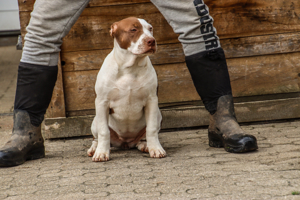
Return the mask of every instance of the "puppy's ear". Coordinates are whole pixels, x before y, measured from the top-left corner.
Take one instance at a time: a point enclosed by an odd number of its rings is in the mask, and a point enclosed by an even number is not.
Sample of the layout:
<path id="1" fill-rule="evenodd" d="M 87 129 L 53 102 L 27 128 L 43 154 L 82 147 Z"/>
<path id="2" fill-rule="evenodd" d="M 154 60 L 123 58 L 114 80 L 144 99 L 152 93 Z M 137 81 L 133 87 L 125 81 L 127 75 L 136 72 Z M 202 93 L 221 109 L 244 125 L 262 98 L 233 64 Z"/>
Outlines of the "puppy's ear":
<path id="1" fill-rule="evenodd" d="M 115 22 L 115 23 L 111 25 L 110 34 L 110 36 L 115 37 L 115 35 L 117 28 L 117 22 Z"/>

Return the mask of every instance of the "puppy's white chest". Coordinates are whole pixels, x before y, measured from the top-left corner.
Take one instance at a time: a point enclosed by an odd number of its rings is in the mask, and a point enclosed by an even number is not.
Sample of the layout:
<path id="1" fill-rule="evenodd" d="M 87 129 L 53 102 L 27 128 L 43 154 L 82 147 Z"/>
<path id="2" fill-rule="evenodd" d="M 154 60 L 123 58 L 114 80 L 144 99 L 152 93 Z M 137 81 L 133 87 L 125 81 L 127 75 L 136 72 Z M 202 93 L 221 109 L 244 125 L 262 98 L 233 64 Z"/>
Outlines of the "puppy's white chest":
<path id="1" fill-rule="evenodd" d="M 140 82 L 138 77 L 136 76 L 138 75 L 130 74 L 125 74 L 127 75 L 123 75 L 116 80 L 115 85 L 118 89 L 126 91 L 130 91 L 139 87 L 140 87 Z"/>
<path id="2" fill-rule="evenodd" d="M 136 78 L 129 75 L 130 76 L 125 76 L 121 78 L 116 82 L 115 89 L 112 90 L 110 95 L 110 108 L 112 108 L 116 114 L 126 118 L 130 115 L 134 115 L 140 112 L 142 112 L 144 105 L 145 107 L 147 96 L 148 98 L 147 92 L 148 90 L 143 83 L 142 83 Z"/>

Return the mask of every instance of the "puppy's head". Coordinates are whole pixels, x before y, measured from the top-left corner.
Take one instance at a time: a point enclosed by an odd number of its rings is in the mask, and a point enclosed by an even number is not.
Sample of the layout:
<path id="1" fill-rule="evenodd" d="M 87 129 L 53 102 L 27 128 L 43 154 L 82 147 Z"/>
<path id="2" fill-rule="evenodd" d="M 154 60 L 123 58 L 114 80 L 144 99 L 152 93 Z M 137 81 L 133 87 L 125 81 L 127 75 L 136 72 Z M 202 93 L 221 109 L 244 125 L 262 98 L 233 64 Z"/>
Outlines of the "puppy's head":
<path id="1" fill-rule="evenodd" d="M 133 17 L 129 17 L 118 22 L 116 22 L 111 26 L 110 35 L 114 38 L 115 38 L 120 47 L 127 50 L 133 54 L 137 55 L 152 54 L 156 52 L 156 48 L 157 48 L 156 42 L 153 36 L 153 27 L 148 23 L 145 20 Z"/>

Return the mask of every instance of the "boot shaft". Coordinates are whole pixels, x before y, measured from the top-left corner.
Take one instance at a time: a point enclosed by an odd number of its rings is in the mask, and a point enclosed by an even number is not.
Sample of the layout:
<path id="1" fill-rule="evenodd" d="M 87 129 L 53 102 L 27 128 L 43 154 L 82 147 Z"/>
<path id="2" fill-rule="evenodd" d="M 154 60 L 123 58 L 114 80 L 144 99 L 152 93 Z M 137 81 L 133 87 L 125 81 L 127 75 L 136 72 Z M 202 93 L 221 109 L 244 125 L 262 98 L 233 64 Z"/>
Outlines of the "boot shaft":
<path id="1" fill-rule="evenodd" d="M 222 48 L 218 48 L 220 49 L 216 49 L 209 51 L 201 52 L 191 56 L 186 56 L 186 63 L 189 70 L 195 87 L 204 104 L 206 109 L 212 114 L 216 113 L 218 99 L 222 96 L 226 95 L 230 95 L 232 94 L 229 75 L 226 61 L 224 52 Z"/>
<path id="2" fill-rule="evenodd" d="M 14 112 L 14 118 L 13 131 L 13 135 L 25 136 L 25 137 L 29 136 L 30 139 L 41 138 L 42 138 L 41 131 L 41 125 L 37 126 L 32 125 L 29 113 L 26 111 L 15 109 Z"/>
<path id="3" fill-rule="evenodd" d="M 19 66 L 18 72 L 18 76 L 16 92 L 14 108 L 17 110 L 23 110 L 27 111 L 30 117 L 31 124 L 37 127 L 41 124 L 44 118 L 44 114 L 45 114 L 50 102 L 57 77 L 58 70 L 57 66 L 43 66 L 25 63 L 21 62 Z"/>

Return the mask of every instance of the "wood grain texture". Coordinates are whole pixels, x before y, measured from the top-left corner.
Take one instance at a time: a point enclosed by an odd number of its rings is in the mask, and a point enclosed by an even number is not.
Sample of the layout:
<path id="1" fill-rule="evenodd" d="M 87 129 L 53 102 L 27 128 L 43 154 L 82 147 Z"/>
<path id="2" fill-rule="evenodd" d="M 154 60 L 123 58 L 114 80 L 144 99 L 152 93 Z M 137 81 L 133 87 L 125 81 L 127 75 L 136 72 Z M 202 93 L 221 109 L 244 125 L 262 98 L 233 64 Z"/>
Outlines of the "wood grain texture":
<path id="1" fill-rule="evenodd" d="M 178 42 L 178 35 L 173 32 L 173 30 L 164 18 L 160 13 L 155 6 L 150 3 L 143 4 L 132 4 L 119 6 L 103 7 L 98 7 L 86 8 L 81 15 L 68 34 L 65 38 L 62 46 L 62 50 L 66 52 L 69 51 L 74 51 L 74 49 L 81 50 L 101 49 L 106 48 L 113 48 L 113 41 L 109 33 L 110 28 L 113 23 L 120 20 L 133 15 L 137 17 L 145 19 L 148 22 L 153 25 L 154 29 L 154 34 L 158 44 L 169 43 L 174 43 Z"/>
<path id="2" fill-rule="evenodd" d="M 299 61 L 300 57 L 300 52 L 295 53 L 271 55 L 251 57 L 227 59 L 232 87 L 234 96 L 248 96 L 280 93 L 299 92 L 299 81 L 300 65 Z"/>
<path id="3" fill-rule="evenodd" d="M 294 32 L 292 33 L 288 33 L 269 35 L 263 35 L 259 36 L 247 37 L 227 39 L 223 39 L 220 41 L 223 48 L 225 52 L 226 58 L 233 58 L 253 56 L 260 56 L 264 55 L 277 54 L 295 52 L 300 52 L 300 32 Z"/>
<path id="4" fill-rule="evenodd" d="M 151 1 L 149 0 L 121 0 L 123 1 L 117 0 L 92 0 L 90 1 L 88 6 L 91 7 L 105 6 L 116 5 L 122 5 L 131 4 L 144 3 L 148 3 Z"/>
<path id="5" fill-rule="evenodd" d="M 262 121 L 282 119 L 300 118 L 300 98 L 292 98 L 290 99 L 282 99 L 262 101 L 258 101 L 235 103 L 235 112 L 239 122 L 245 122 Z M 91 135 L 90 127 L 94 116 L 77 116 L 77 117 L 50 119 L 45 119 L 45 125 L 44 138 L 48 139 L 53 138 L 75 137 L 80 136 L 86 136 Z M 172 128 L 196 127 L 201 126 L 208 125 L 209 121 L 209 115 L 203 106 L 193 106 L 189 107 L 185 107 L 168 109 L 160 109 L 163 117 L 162 126 L 162 130 Z"/>
<path id="6" fill-rule="evenodd" d="M 151 24 L 153 24 L 154 30 L 154 34 L 158 43 L 178 43 L 178 35 L 173 32 L 173 30 L 157 9 L 152 3 L 146 3 L 144 4 L 134 4 L 100 7 L 91 7 L 85 9 L 68 34 L 64 37 L 61 49 L 65 52 L 69 51 L 88 50 L 113 48 L 113 41 L 109 33 L 110 28 L 113 23 L 127 17 L 134 16 L 145 19 Z M 20 18 L 21 32 L 24 39 L 26 32 L 26 26 L 28 25 L 30 18 L 30 12 L 20 12 Z"/>
<path id="7" fill-rule="evenodd" d="M 32 11 L 34 6 L 35 0 L 18 0 L 19 11 L 22 12 L 30 12 Z M 21 17 L 20 19 L 22 19 Z"/>
<path id="8" fill-rule="evenodd" d="M 58 70 L 57 80 L 53 91 L 53 92 L 51 101 L 46 112 L 45 118 L 51 118 L 66 117 L 65 100 L 64 96 L 64 92 L 62 76 L 62 71 L 60 59 L 59 57 Z"/>
<path id="9" fill-rule="evenodd" d="M 64 40 L 62 47 L 62 76 L 59 88 L 65 88 L 55 92 L 64 94 L 66 99 L 65 104 L 61 99 L 61 95 L 53 97 L 47 116 L 57 117 L 66 115 L 53 110 L 60 107 L 63 111 L 65 105 L 68 112 L 78 113 L 86 111 L 94 111 L 94 86 L 98 71 L 107 53 L 111 51 L 113 44 L 112 39 L 109 35 L 110 26 L 114 22 L 133 15 L 145 19 L 154 26 L 154 35 L 158 42 L 158 53 L 151 57 L 159 79 L 159 87 L 158 96 L 161 104 L 195 101 L 199 101 L 200 99 L 194 87 L 188 71 L 184 63 L 184 56 L 177 36 L 161 14 L 149 0 L 91 0 L 89 4 Z M 216 28 L 226 55 L 234 97 L 241 97 L 299 92 L 300 56 L 300 1 L 288 0 L 206 0 L 205 2 L 210 9 L 210 13 L 215 20 L 214 24 Z M 243 113 L 241 120 L 250 121 L 299 117 L 298 107 L 299 99 L 286 99 L 281 101 L 277 100 L 268 100 L 260 102 L 249 102 L 245 104 L 236 104 L 241 106 L 238 112 Z M 206 117 L 204 107 L 195 106 L 186 110 L 182 108 L 178 110 L 174 109 L 164 110 L 164 118 L 170 121 L 163 127 L 180 127 L 197 126 L 205 124 Z M 66 133 L 62 133 L 61 129 L 53 130 L 54 125 L 49 126 L 54 135 L 64 135 L 74 136 L 71 131 L 79 133 L 89 131 L 90 118 L 82 121 L 75 121 L 67 125 L 59 124 Z M 33 6 L 34 0 L 19 0 L 21 32 L 24 37 Z M 198 121 L 198 116 L 204 116 L 203 121 Z M 75 123 L 74 129 L 70 127 Z"/>
<path id="10" fill-rule="evenodd" d="M 300 30 L 300 2 L 293 0 L 220 0 L 206 0 L 205 2 L 210 9 L 210 13 L 215 20 L 214 24 L 218 32 L 218 35 L 222 38 L 230 38 L 251 36 L 273 34 L 291 32 L 296 32 Z"/>
<path id="11" fill-rule="evenodd" d="M 185 101 L 192 100 L 198 100 L 200 99 L 193 85 L 189 72 L 184 63 L 179 63 L 177 64 L 161 65 L 155 66 L 156 71 L 158 75 L 159 84 L 158 93 L 159 101 L 160 103 L 171 102 Z M 82 110 L 95 109 L 94 103 L 95 99 L 94 87 L 96 80 L 98 70 L 90 70 L 88 71 L 64 72 L 64 82 L 66 102 L 67 111 Z"/>
<path id="12" fill-rule="evenodd" d="M 211 14 L 215 20 L 214 25 L 218 31 L 218 35 L 221 39 L 228 38 L 235 38 L 255 36 L 281 34 L 279 33 L 300 32 L 300 2 L 292 0 L 277 0 L 276 3 L 266 0 L 259 1 L 257 0 L 241 0 L 218 1 L 212 0 L 206 2 L 210 8 Z M 178 35 L 174 33 L 172 29 L 164 18 L 152 3 L 136 3 L 132 4 L 110 6 L 90 7 L 85 9 L 69 33 L 64 39 L 62 47 L 64 52 L 70 51 L 87 50 L 112 48 L 112 41 L 109 35 L 109 31 L 111 24 L 124 18 L 132 15 L 145 19 L 154 26 L 154 34 L 159 44 L 163 44 L 176 43 Z M 20 13 L 22 35 L 25 35 L 25 28 L 29 20 L 29 11 Z"/>
<path id="13" fill-rule="evenodd" d="M 232 58 L 238 58 L 245 57 L 287 53 L 294 52 L 298 52 L 300 49 L 300 31 L 295 33 L 289 33 L 273 35 L 259 36 L 249 37 L 243 38 L 225 39 L 221 40 L 221 44 L 224 50 L 227 59 Z M 77 71 L 101 69 L 100 68 L 105 58 L 112 49 L 104 49 L 102 50 L 79 51 L 71 52 L 62 52 L 62 59 L 64 62 L 63 71 Z M 180 43 L 171 44 L 158 45 L 158 49 L 157 53 L 150 57 L 152 63 L 156 65 L 161 64 L 167 64 L 185 62 L 184 53 L 183 55 L 182 47 Z"/>
<path id="14" fill-rule="evenodd" d="M 149 0 L 121 0 L 123 1 L 117 0 L 90 0 L 90 1 L 87 7 L 94 7 L 105 6 L 122 5 L 130 4 L 143 3 L 148 3 L 151 1 Z M 19 8 L 20 11 L 32 11 L 34 6 L 35 0 L 18 0 Z"/>
<path id="15" fill-rule="evenodd" d="M 234 104 L 235 108 L 235 111 L 238 122 L 245 122 L 266 121 L 271 120 L 284 119 L 299 118 L 300 114 L 300 98 L 292 98 L 290 99 L 282 99 L 261 101 L 243 102 Z M 191 127 L 209 125 L 209 115 L 203 106 L 190 106 L 192 107 L 187 107 L 172 109 L 161 109 L 163 118 L 162 129 L 172 128 Z"/>
<path id="16" fill-rule="evenodd" d="M 95 107 L 94 103 L 95 99 L 95 93 L 94 88 L 98 71 L 99 70 L 91 70 L 89 71 L 71 72 L 67 72 L 63 73 L 64 86 L 65 90 L 66 109 L 67 111 L 76 110 L 83 110 L 92 108 L 93 110 Z"/>
<path id="17" fill-rule="evenodd" d="M 227 61 L 232 85 L 233 93 L 234 97 L 272 94 L 296 92 L 299 92 L 300 53 L 292 53 L 290 54 L 284 54 L 228 59 Z M 165 103 L 200 100 L 200 99 L 195 89 L 188 70 L 185 63 L 173 63 L 175 64 L 153 65 L 157 73 L 159 86 L 158 92 L 159 102 L 161 103 Z M 64 72 L 64 81 L 67 111 L 84 110 L 94 109 L 94 101 L 95 97 L 94 92 L 94 86 L 98 70 L 90 70 L 86 71 Z"/>
<path id="18" fill-rule="evenodd" d="M 99 70 L 102 65 L 105 58 L 111 51 L 113 49 L 106 49 L 102 50 L 81 51 L 69 52 L 62 52 L 63 70 L 64 72 L 73 71 Z M 175 43 L 177 44 L 158 45 L 157 51 L 154 55 L 150 56 L 152 64 L 159 64 L 180 63 L 185 62 L 185 58 L 183 52 L 181 43 Z"/>
<path id="19" fill-rule="evenodd" d="M 256 102 L 260 101 L 260 102 L 272 100 L 280 100 L 285 99 L 300 98 L 300 94 L 299 92 L 295 92 L 293 93 L 289 93 L 271 94 L 267 95 L 253 96 L 235 97 L 234 99 L 234 103 Z M 201 100 L 198 100 L 194 101 L 185 101 L 179 102 L 163 103 L 159 103 L 159 108 L 164 110 L 168 109 L 169 110 L 187 107 L 199 107 L 204 106 L 202 101 Z M 95 115 L 95 109 L 90 109 L 90 110 L 70 111 L 67 112 L 67 116 L 70 117 L 82 116 Z"/>

